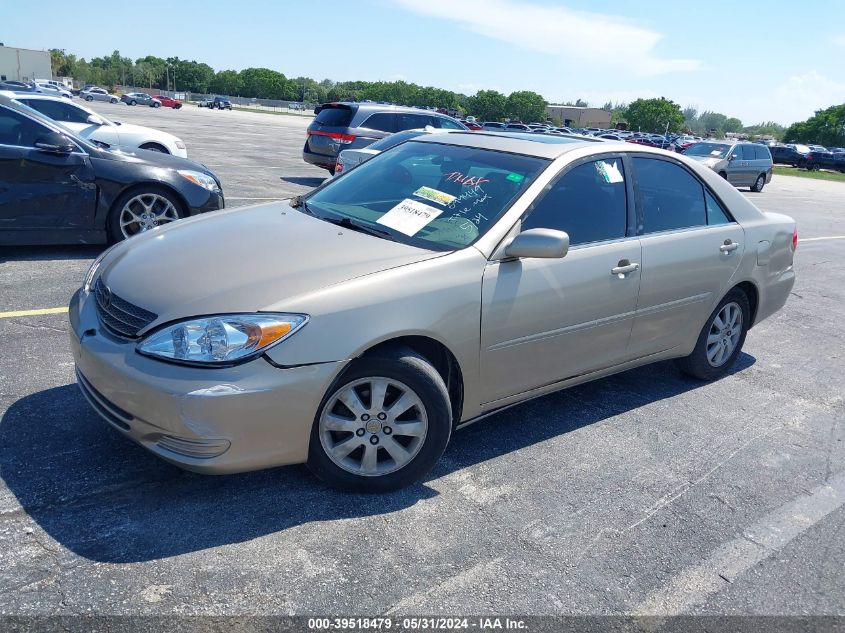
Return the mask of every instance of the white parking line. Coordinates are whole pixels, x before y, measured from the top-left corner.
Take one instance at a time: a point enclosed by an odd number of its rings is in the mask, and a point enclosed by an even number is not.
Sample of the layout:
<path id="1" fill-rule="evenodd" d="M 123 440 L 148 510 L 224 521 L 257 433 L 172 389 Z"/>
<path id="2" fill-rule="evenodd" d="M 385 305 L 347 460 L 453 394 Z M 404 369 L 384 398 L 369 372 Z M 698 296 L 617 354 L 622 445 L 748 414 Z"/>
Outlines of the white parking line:
<path id="1" fill-rule="evenodd" d="M 807 496 L 803 495 L 779 507 L 745 530 L 741 536 L 721 545 L 704 562 L 685 569 L 663 588 L 654 592 L 634 610 L 636 614 L 666 616 L 684 613 L 691 607 L 705 601 L 709 596 L 719 592 L 741 574 L 775 554 L 808 529 L 845 504 L 845 471 L 812 490 Z"/>
<path id="2" fill-rule="evenodd" d="M 845 235 L 840 236 L 830 236 L 810 238 L 799 238 L 799 244 L 802 243 L 819 241 L 834 240 L 838 240 L 845 239 Z"/>

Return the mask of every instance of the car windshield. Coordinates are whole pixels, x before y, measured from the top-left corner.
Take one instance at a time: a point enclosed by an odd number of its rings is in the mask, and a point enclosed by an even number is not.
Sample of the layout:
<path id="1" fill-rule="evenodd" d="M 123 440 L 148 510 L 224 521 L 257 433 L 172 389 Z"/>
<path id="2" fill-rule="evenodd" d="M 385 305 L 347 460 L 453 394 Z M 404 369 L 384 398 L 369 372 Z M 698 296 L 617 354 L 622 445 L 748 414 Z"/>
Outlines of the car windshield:
<path id="1" fill-rule="evenodd" d="M 683 154 L 690 156 L 702 156 L 717 158 L 725 158 L 730 150 L 731 145 L 718 143 L 695 143 L 685 150 Z"/>
<path id="2" fill-rule="evenodd" d="M 548 164 L 548 160 L 470 147 L 415 141 L 409 141 L 382 153 L 316 191 L 305 199 L 308 212 L 329 221 L 360 225 L 389 239 L 432 250 L 448 251 L 463 248 L 473 243 L 489 229 Z"/>

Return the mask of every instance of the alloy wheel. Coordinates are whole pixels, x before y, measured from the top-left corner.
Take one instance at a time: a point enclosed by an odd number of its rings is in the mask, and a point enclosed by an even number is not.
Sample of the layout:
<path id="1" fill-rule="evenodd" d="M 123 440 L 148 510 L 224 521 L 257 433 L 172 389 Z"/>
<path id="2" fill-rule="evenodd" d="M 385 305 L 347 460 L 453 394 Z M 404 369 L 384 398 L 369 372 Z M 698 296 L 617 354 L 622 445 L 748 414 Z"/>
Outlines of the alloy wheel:
<path id="1" fill-rule="evenodd" d="M 172 202 L 164 196 L 152 193 L 143 193 L 130 198 L 123 207 L 120 214 L 120 229 L 124 238 L 130 237 L 136 234 L 141 233 L 156 227 L 179 219 L 178 211 Z"/>
<path id="2" fill-rule="evenodd" d="M 724 305 L 715 317 L 711 324 L 706 343 L 706 356 L 709 364 L 713 367 L 721 367 L 732 355 L 736 348 L 740 338 L 743 326 L 742 308 L 735 302 L 731 302 Z"/>
<path id="3" fill-rule="evenodd" d="M 410 387 L 395 379 L 383 377 L 370 377 L 344 384 L 331 395 L 321 413 L 318 429 L 321 445 L 329 459 L 340 468 L 356 475 L 369 477 L 385 475 L 397 471 L 411 462 L 423 446 L 428 430 L 428 419 L 426 409 L 421 399 Z"/>

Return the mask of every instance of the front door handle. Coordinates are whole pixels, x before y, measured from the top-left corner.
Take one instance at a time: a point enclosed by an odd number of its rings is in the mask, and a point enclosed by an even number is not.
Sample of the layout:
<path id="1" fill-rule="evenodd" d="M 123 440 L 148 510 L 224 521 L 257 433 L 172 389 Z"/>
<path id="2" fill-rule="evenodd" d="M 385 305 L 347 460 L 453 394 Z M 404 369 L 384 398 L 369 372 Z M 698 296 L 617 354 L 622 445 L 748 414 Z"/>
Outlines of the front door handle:
<path id="1" fill-rule="evenodd" d="M 739 248 L 740 244 L 729 239 L 728 239 L 719 247 L 721 252 L 725 253 L 729 253 L 734 251 Z"/>
<path id="2" fill-rule="evenodd" d="M 611 269 L 611 274 L 620 278 L 624 278 L 626 274 L 633 272 L 639 269 L 639 263 L 631 263 L 628 259 L 624 259 L 619 261 L 617 266 Z"/>

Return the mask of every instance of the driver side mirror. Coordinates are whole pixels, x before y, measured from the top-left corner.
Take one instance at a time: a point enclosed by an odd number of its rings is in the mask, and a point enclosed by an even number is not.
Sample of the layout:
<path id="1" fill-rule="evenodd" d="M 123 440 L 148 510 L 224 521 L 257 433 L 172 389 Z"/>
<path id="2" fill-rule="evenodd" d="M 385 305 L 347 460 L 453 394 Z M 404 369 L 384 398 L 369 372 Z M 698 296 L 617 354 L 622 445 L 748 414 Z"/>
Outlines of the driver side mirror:
<path id="1" fill-rule="evenodd" d="M 87 118 L 86 122 L 93 125 L 101 126 L 105 124 L 104 120 L 97 116 L 92 114 Z"/>
<path id="2" fill-rule="evenodd" d="M 50 132 L 36 138 L 34 145 L 37 149 L 45 152 L 59 154 L 69 154 L 73 152 L 75 147 L 71 141 L 64 135 L 56 132 Z"/>
<path id="3" fill-rule="evenodd" d="M 505 249 L 504 254 L 506 258 L 562 258 L 567 254 L 569 246 L 569 235 L 565 232 L 551 229 L 538 228 L 529 229 L 518 234 Z"/>

